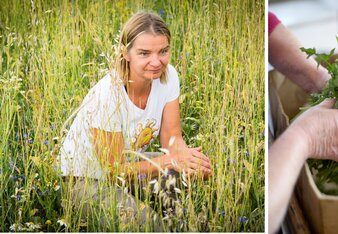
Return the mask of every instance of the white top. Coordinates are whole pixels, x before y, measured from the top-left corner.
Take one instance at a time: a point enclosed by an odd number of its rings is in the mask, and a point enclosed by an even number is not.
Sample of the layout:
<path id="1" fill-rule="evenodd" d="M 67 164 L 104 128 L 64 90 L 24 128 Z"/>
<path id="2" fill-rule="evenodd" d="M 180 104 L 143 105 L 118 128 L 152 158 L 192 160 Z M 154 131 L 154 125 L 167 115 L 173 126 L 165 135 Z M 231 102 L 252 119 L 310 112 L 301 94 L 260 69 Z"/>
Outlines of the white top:
<path id="1" fill-rule="evenodd" d="M 166 104 L 178 98 L 179 96 L 179 79 L 176 71 L 171 65 L 168 65 L 167 84 L 161 84 L 159 78 L 152 81 L 151 89 L 145 110 L 139 108 L 130 100 L 122 82 L 109 74 L 100 80 L 89 92 L 84 99 L 79 111 L 64 141 L 60 151 L 60 158 L 61 169 L 63 176 L 71 175 L 76 176 L 85 176 L 98 179 L 102 177 L 103 172 L 91 140 L 90 129 L 95 128 L 110 132 L 122 132 L 124 140 L 125 148 L 140 152 L 144 152 L 149 145 L 158 135 L 160 131 L 163 110 Z"/>

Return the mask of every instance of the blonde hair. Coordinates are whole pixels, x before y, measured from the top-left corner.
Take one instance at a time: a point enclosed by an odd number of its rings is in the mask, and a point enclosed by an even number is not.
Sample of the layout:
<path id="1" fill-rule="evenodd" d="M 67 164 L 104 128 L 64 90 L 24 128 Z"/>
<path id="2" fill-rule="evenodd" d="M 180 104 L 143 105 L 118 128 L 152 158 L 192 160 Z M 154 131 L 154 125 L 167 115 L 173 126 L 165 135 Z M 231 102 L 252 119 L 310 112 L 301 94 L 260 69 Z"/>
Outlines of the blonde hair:
<path id="1" fill-rule="evenodd" d="M 115 67 L 117 73 L 122 80 L 124 84 L 127 84 L 130 70 L 129 66 L 129 62 L 124 58 L 123 54 L 133 47 L 133 43 L 137 37 L 143 33 L 152 33 L 156 35 L 162 35 L 166 36 L 169 44 L 171 36 L 168 27 L 161 17 L 153 13 L 149 12 L 141 11 L 132 16 L 125 24 L 120 34 L 118 50 L 118 54 L 116 58 Z M 167 79 L 167 68 L 161 75 L 160 78 L 160 83 L 166 83 Z"/>

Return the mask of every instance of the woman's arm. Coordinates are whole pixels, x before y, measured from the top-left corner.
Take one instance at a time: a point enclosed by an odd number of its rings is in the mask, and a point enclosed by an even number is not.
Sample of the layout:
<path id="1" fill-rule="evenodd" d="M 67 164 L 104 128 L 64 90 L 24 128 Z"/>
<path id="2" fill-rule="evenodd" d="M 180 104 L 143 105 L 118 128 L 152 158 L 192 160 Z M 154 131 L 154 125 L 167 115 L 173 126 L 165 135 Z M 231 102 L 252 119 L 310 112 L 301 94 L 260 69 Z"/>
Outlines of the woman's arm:
<path id="1" fill-rule="evenodd" d="M 161 146 L 168 149 L 170 154 L 169 157 L 171 165 L 167 165 L 169 169 L 173 169 L 177 171 L 182 171 L 183 168 L 187 174 L 193 174 L 197 172 L 201 172 L 204 176 L 208 176 L 212 175 L 212 172 L 209 158 L 202 153 L 200 147 L 196 148 L 188 148 L 184 140 L 183 139 L 180 124 L 179 100 L 178 98 L 173 101 L 167 103 L 163 111 L 162 122 L 161 126 L 160 139 Z"/>
<path id="2" fill-rule="evenodd" d="M 299 86 L 306 92 L 317 92 L 321 90 L 325 85 L 330 76 L 325 68 L 321 66 L 317 67 L 316 61 L 312 58 L 307 59 L 307 55 L 300 50 L 300 43 L 292 33 L 280 22 L 274 29 L 269 36 L 268 40 L 269 62 L 279 71 Z"/>
<path id="3" fill-rule="evenodd" d="M 292 192 L 301 169 L 307 158 L 328 159 L 338 161 L 338 110 L 332 108 L 336 100 L 327 99 L 318 105 L 308 110 L 297 118 L 273 144 L 269 150 L 268 162 L 269 166 L 268 173 L 268 192 L 269 198 L 268 202 L 269 228 L 269 233 L 274 233 L 277 229 L 282 221 L 286 211 Z"/>

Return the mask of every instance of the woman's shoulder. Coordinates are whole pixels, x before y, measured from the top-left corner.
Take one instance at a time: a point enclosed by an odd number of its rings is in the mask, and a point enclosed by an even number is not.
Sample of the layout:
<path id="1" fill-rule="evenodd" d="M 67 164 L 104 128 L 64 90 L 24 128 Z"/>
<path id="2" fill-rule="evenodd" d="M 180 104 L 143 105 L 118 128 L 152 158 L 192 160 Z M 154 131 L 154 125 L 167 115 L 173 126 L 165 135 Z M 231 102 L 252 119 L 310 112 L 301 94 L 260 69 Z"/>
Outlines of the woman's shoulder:
<path id="1" fill-rule="evenodd" d="M 123 83 L 119 82 L 115 77 L 116 77 L 113 72 L 108 72 L 104 77 L 99 80 L 89 91 L 85 98 L 86 99 L 95 99 L 102 100 L 107 98 L 109 99 L 113 96 L 115 96 L 119 94 L 119 90 L 120 90 Z"/>
<path id="2" fill-rule="evenodd" d="M 103 87 L 107 87 L 111 88 L 115 87 L 115 88 L 120 86 L 124 84 L 123 83 L 121 79 L 119 79 L 117 73 L 114 71 L 112 70 L 108 72 L 107 73 L 104 77 L 99 80 L 98 84 L 105 86 Z"/>
<path id="3" fill-rule="evenodd" d="M 106 75 L 97 82 L 92 89 L 93 90 L 97 91 L 99 90 L 102 92 L 114 92 L 119 90 L 119 89 L 123 84 L 123 82 L 119 79 L 117 77 L 113 71 L 109 71 Z"/>
<path id="4" fill-rule="evenodd" d="M 167 66 L 168 72 L 169 74 L 173 73 L 177 74 L 177 71 L 173 65 L 169 64 Z"/>
<path id="5" fill-rule="evenodd" d="M 177 70 L 170 64 L 168 64 L 167 69 L 168 70 L 167 77 L 167 84 L 177 84 L 175 83 L 179 82 L 179 78 Z"/>

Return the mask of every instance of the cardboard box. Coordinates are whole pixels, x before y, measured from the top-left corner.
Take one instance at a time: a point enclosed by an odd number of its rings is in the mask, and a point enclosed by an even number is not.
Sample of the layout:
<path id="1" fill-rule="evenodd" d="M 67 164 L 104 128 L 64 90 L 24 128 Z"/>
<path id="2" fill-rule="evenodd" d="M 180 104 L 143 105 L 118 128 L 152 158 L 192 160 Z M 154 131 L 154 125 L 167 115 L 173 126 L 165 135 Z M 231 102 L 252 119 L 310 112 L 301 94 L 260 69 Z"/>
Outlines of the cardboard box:
<path id="1" fill-rule="evenodd" d="M 307 164 L 303 168 L 300 175 L 296 189 L 300 202 L 309 225 L 311 229 L 314 233 L 321 234 L 334 234 L 338 233 L 338 196 L 333 196 L 324 194 L 320 192 L 315 183 L 309 168 Z"/>
<path id="2" fill-rule="evenodd" d="M 302 211 L 298 216 L 304 215 L 305 219 L 304 225 L 310 229 L 311 233 L 324 234 L 334 234 L 338 233 L 338 196 L 326 195 L 320 192 L 315 183 L 311 173 L 307 164 L 305 164 L 299 177 L 295 191 Z M 271 113 L 274 124 L 274 134 L 276 138 L 286 129 L 289 124 L 289 120 L 295 117 L 299 112 L 299 107 L 304 106 L 309 97 L 309 96 L 293 83 L 276 71 L 269 72 L 269 100 Z M 293 230 L 297 230 L 297 227 L 293 227 Z M 295 226 L 299 225 L 298 223 L 293 225 Z"/>

